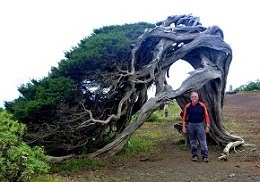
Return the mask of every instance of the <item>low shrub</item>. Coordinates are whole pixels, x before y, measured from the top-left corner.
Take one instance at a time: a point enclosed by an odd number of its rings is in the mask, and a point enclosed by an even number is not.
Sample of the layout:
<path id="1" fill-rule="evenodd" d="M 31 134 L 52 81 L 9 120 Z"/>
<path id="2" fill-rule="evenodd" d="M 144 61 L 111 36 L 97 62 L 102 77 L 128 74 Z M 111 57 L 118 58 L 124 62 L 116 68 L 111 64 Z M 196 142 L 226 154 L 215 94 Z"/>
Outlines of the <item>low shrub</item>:
<path id="1" fill-rule="evenodd" d="M 36 146 L 32 148 L 25 143 L 22 139 L 25 131 L 26 126 L 16 121 L 12 120 L 11 115 L 2 110 L 0 113 L 0 182 L 22 181 L 26 181 L 31 178 L 32 175 L 39 173 L 43 173 L 48 172 L 49 168 L 50 168 L 47 163 L 47 159 L 42 148 Z"/>

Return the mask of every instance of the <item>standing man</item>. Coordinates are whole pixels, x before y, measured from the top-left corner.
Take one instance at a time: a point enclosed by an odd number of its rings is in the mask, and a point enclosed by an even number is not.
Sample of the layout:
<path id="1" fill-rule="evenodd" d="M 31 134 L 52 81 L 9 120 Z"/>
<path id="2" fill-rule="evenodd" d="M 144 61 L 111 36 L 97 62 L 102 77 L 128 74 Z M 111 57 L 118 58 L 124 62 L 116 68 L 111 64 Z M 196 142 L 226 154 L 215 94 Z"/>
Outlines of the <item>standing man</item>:
<path id="1" fill-rule="evenodd" d="M 193 91 L 195 92 L 191 92 L 190 98 L 191 102 L 186 104 L 183 111 L 183 115 L 182 120 L 183 126 L 182 130 L 184 133 L 188 133 L 188 135 L 190 142 L 192 158 L 192 161 L 197 161 L 198 159 L 198 155 L 197 150 L 198 146 L 197 144 L 197 140 L 199 141 L 201 150 L 201 154 L 203 161 L 208 162 L 209 162 L 208 157 L 208 150 L 206 138 L 206 133 L 210 132 L 209 131 L 209 124 L 210 124 L 208 112 L 206 106 L 203 102 L 199 101 L 199 97 L 197 92 Z"/>

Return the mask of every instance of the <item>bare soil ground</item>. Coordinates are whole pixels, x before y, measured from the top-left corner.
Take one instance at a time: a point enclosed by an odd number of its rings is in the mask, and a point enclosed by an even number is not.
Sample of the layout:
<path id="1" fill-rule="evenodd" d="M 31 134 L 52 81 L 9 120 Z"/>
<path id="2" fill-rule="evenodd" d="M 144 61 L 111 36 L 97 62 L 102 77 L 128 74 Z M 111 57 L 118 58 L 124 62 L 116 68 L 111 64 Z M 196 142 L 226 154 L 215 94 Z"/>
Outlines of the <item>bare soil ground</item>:
<path id="1" fill-rule="evenodd" d="M 163 149 L 161 153 L 151 156 L 138 156 L 127 159 L 123 159 L 111 161 L 97 170 L 92 170 L 84 169 L 77 173 L 67 174 L 63 174 L 71 181 L 94 181 L 111 182 L 115 181 L 136 182 L 142 182 L 146 181 L 153 182 L 170 182 L 174 181 L 187 182 L 195 182 L 200 181 L 205 182 L 214 181 L 259 182 L 260 180 L 260 94 L 242 94 L 226 95 L 225 98 L 223 111 L 224 123 L 228 128 L 232 128 L 231 132 L 244 138 L 246 143 L 255 144 L 253 145 L 247 146 L 241 151 L 231 151 L 228 161 L 217 160 L 223 148 L 216 146 L 209 146 L 210 163 L 206 163 L 200 160 L 196 162 L 192 162 L 190 156 L 189 148 L 183 149 L 178 145 L 173 143 L 174 139 L 172 133 L 177 132 L 173 127 L 173 123 L 166 123 L 158 127 L 158 129 L 167 134 L 167 140 L 162 141 L 159 147 Z"/>

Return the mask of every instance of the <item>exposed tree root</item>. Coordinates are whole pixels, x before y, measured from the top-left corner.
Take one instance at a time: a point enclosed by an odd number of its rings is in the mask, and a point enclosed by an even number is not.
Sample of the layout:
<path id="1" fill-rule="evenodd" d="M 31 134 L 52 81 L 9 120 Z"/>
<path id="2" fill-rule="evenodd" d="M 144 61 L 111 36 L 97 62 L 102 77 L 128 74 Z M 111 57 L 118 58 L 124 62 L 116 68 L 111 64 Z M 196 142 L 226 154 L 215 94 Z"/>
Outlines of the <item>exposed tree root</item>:
<path id="1" fill-rule="evenodd" d="M 243 145 L 244 144 L 244 140 L 240 140 L 242 141 L 237 141 L 228 143 L 224 149 L 223 152 L 220 157 L 217 158 L 220 160 L 227 160 L 229 155 L 229 151 L 233 148 L 236 153 L 236 147 L 239 146 Z"/>
<path id="2" fill-rule="evenodd" d="M 48 162 L 54 164 L 61 163 L 65 161 L 66 160 L 73 158 L 75 155 L 71 154 L 69 155 L 57 157 L 53 156 L 48 156 Z"/>

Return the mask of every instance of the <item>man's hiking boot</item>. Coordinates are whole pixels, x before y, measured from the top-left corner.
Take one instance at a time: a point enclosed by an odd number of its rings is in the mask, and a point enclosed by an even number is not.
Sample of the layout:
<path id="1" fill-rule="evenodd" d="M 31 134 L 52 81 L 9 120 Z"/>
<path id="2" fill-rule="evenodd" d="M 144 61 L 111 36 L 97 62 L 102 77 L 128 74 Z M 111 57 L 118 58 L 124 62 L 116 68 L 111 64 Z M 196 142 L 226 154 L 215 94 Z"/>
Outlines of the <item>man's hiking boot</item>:
<path id="1" fill-rule="evenodd" d="M 205 158 L 203 158 L 204 163 L 205 162 L 209 162 L 209 160 L 206 156 Z"/>
<path id="2" fill-rule="evenodd" d="M 192 159 L 192 161 L 198 161 L 198 157 L 197 156 L 193 156 Z"/>

